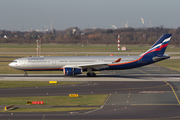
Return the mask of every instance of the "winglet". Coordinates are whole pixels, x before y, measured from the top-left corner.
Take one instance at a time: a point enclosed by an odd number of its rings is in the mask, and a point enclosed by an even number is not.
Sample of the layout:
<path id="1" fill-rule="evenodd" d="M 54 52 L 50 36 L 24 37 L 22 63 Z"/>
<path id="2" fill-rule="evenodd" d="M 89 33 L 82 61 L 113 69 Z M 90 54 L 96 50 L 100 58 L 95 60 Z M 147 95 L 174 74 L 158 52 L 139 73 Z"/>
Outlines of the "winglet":
<path id="1" fill-rule="evenodd" d="M 120 58 L 115 61 L 114 62 L 114 63 L 122 61 L 121 60 L 121 58 Z"/>

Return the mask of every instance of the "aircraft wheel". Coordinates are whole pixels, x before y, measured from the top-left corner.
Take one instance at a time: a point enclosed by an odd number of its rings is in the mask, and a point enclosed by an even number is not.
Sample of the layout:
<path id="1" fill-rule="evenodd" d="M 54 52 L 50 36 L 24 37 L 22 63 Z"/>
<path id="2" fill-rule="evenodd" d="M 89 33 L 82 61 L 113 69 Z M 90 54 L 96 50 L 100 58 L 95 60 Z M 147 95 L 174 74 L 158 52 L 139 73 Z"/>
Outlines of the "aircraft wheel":
<path id="1" fill-rule="evenodd" d="M 27 71 L 24 71 L 24 76 L 27 77 L 28 76 Z"/>
<path id="2" fill-rule="evenodd" d="M 23 75 L 26 77 L 29 75 L 27 73 Z"/>
<path id="3" fill-rule="evenodd" d="M 87 76 L 90 77 L 91 77 L 91 75 L 88 71 Z"/>
<path id="4" fill-rule="evenodd" d="M 94 73 L 92 73 L 92 77 L 96 77 L 96 74 Z"/>

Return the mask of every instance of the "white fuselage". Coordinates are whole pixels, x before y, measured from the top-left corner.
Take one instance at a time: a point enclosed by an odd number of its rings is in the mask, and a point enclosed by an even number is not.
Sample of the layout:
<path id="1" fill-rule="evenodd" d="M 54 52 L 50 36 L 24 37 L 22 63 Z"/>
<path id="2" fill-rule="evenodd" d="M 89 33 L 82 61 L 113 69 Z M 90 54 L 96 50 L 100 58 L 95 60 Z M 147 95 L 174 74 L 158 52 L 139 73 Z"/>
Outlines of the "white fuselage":
<path id="1" fill-rule="evenodd" d="M 32 70 L 56 70 L 61 69 L 65 67 L 77 67 L 78 65 L 87 64 L 101 63 L 118 64 L 116 63 L 112 63 L 115 61 L 120 58 L 121 58 L 121 61 L 118 63 L 124 63 L 132 61 L 137 59 L 141 56 L 56 56 L 58 57 L 54 56 L 56 57 L 28 57 L 20 58 L 15 60 L 11 63 L 8 65 L 11 66 L 13 68 L 21 70 L 31 71 Z"/>

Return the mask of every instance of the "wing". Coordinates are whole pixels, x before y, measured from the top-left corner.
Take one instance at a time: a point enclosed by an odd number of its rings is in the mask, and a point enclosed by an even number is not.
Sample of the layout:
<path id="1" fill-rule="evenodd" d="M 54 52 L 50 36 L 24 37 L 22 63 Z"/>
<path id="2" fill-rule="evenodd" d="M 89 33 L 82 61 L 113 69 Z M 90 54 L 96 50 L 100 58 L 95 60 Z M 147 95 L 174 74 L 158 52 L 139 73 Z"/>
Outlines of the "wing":
<path id="1" fill-rule="evenodd" d="M 82 64 L 77 66 L 83 69 L 86 68 L 90 68 L 97 69 L 97 70 L 101 68 L 108 68 L 108 64 L 109 64 L 111 63 L 106 63 L 100 62 L 96 63 L 84 64 Z"/>
<path id="2" fill-rule="evenodd" d="M 118 59 L 113 62 L 100 62 L 96 63 L 84 64 L 78 65 L 78 67 L 85 68 L 89 68 L 98 69 L 96 70 L 103 68 L 108 68 L 109 66 L 107 65 L 114 63 L 122 61 L 121 60 L 121 58 Z"/>
<path id="3" fill-rule="evenodd" d="M 99 70 L 100 69 L 104 68 L 108 68 L 109 66 L 107 65 L 114 63 L 122 61 L 121 60 L 121 58 L 117 59 L 116 61 L 112 62 L 102 62 L 90 63 L 86 64 L 72 65 L 67 65 L 63 67 L 65 68 L 66 67 L 79 68 L 83 69 L 86 68 L 91 68 Z"/>

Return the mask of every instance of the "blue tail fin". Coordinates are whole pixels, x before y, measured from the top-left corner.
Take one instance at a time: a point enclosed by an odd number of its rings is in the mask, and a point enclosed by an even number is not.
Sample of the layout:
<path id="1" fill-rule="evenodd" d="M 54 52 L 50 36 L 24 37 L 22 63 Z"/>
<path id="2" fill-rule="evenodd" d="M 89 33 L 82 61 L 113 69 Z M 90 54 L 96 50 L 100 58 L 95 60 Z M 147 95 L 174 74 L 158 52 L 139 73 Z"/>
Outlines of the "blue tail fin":
<path id="1" fill-rule="evenodd" d="M 161 36 L 154 44 L 153 46 L 152 44 L 152 46 L 149 50 L 142 54 L 142 56 L 148 55 L 153 56 L 163 56 L 169 42 L 171 37 L 171 34 L 165 34 Z"/>

